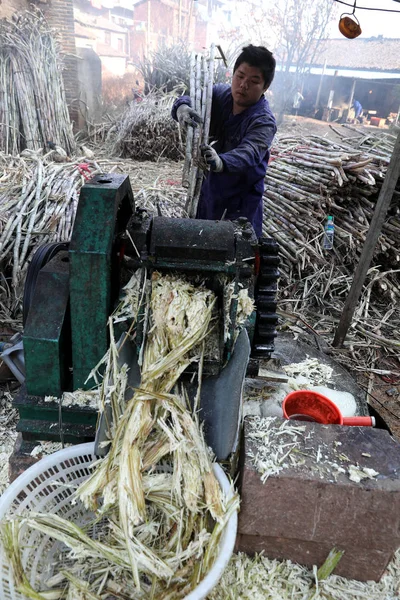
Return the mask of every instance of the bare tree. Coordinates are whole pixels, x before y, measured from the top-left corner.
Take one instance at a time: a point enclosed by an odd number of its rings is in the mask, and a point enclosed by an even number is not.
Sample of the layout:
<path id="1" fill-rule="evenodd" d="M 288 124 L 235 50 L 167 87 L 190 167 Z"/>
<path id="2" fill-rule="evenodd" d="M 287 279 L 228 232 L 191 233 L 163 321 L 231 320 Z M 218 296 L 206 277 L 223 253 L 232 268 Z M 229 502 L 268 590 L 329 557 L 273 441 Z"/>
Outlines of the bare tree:
<path id="1" fill-rule="evenodd" d="M 330 0 L 277 0 L 268 3 L 264 0 L 236 0 L 234 22 L 240 20 L 240 26 L 228 32 L 226 26 L 223 36 L 232 43 L 232 35 L 237 45 L 246 43 L 261 44 L 273 51 L 277 61 L 278 69 L 282 74 L 277 85 L 274 85 L 274 103 L 281 115 L 288 108 L 289 102 L 293 97 L 295 89 L 301 85 L 302 78 L 308 67 L 314 60 L 321 42 L 327 35 L 328 26 L 337 12 L 336 3 Z"/>
<path id="2" fill-rule="evenodd" d="M 280 40 L 275 49 L 275 56 L 282 72 L 282 76 L 278 92 L 280 92 L 280 108 L 281 116 L 288 108 L 289 101 L 293 98 L 294 91 L 301 85 L 302 78 L 309 65 L 313 63 L 319 50 L 322 39 L 326 37 L 328 26 L 336 14 L 335 3 L 330 0 L 315 0 L 311 3 L 307 0 L 281 0 L 268 10 L 266 16 L 268 23 Z M 288 74 L 293 71 L 293 76 Z"/>

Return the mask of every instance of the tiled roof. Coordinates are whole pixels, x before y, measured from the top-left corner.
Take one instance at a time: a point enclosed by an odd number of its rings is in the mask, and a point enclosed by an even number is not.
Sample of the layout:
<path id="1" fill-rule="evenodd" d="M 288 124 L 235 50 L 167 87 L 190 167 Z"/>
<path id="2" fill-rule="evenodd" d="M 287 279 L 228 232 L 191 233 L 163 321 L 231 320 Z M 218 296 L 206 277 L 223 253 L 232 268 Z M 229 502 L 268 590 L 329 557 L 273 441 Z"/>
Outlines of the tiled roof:
<path id="1" fill-rule="evenodd" d="M 316 57 L 312 64 L 315 66 L 324 65 L 325 58 L 327 62 L 327 67 L 332 67 L 354 69 L 367 69 L 383 71 L 400 71 L 400 39 L 395 39 L 385 38 L 381 37 L 375 38 L 358 38 L 353 40 L 347 39 L 330 39 L 322 41 Z"/>
<path id="2" fill-rule="evenodd" d="M 80 37 L 91 39 L 97 39 L 96 36 L 90 28 L 83 26 L 79 23 L 75 21 L 74 28 L 75 32 L 75 36 Z"/>
<path id="3" fill-rule="evenodd" d="M 126 33 L 127 29 L 120 26 L 102 16 L 96 16 L 85 13 L 78 10 L 74 8 L 74 17 L 75 23 L 78 23 L 84 26 L 99 29 L 107 30 L 119 33 Z"/>

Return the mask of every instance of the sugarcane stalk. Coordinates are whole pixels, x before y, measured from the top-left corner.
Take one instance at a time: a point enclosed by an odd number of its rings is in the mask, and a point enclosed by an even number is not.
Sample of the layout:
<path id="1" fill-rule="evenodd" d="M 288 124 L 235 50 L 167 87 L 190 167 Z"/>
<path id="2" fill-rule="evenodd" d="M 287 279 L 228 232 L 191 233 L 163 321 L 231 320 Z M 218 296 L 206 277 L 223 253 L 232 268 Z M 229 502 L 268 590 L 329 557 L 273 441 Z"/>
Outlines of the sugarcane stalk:
<path id="1" fill-rule="evenodd" d="M 182 185 L 185 189 L 189 187 L 189 173 L 191 165 L 192 158 L 193 136 L 193 127 L 187 127 L 186 138 L 185 158 L 183 170 L 182 181 Z M 195 100 L 195 65 L 196 57 L 193 51 L 191 55 L 190 66 L 190 96 L 193 103 Z"/>
<path id="2" fill-rule="evenodd" d="M 207 97 L 209 86 L 213 86 L 213 80 L 209 81 L 208 70 L 208 64 L 207 57 L 203 54 L 202 61 L 202 65 L 203 81 L 201 101 L 201 115 L 204 124 L 206 117 L 207 101 Z M 193 211 L 195 210 L 197 214 L 197 208 L 204 176 L 203 170 L 198 167 L 194 194 L 193 203 Z M 205 136 L 201 135 L 201 143 L 204 143 L 204 137 Z"/>
<path id="3" fill-rule="evenodd" d="M 199 126 L 194 129 L 192 152 L 192 161 L 189 176 L 189 187 L 186 205 L 186 209 L 189 215 L 193 219 L 196 215 L 197 206 L 194 208 L 194 199 L 198 169 L 199 149 L 201 135 Z M 201 72 L 202 58 L 199 53 L 196 57 L 195 93 L 195 107 L 198 114 L 201 114 Z"/>
<path id="4" fill-rule="evenodd" d="M 214 44 L 211 44 L 208 63 L 208 77 L 207 94 L 206 103 L 205 120 L 204 124 L 203 133 L 202 144 L 208 144 L 209 140 L 209 135 L 211 118 L 212 100 L 213 92 L 214 70 L 215 46 Z"/>
<path id="5" fill-rule="evenodd" d="M 214 71 L 215 45 L 211 44 L 209 55 L 207 62 L 208 67 L 205 72 L 206 92 L 206 101 L 205 110 L 203 110 L 204 118 L 204 124 L 201 137 L 201 145 L 206 145 L 208 142 L 211 118 L 212 98 L 213 93 Z M 199 172 L 197 178 L 195 191 L 193 199 L 192 210 L 192 215 L 195 216 L 197 212 L 197 208 L 200 194 L 203 177 L 203 174 Z"/>

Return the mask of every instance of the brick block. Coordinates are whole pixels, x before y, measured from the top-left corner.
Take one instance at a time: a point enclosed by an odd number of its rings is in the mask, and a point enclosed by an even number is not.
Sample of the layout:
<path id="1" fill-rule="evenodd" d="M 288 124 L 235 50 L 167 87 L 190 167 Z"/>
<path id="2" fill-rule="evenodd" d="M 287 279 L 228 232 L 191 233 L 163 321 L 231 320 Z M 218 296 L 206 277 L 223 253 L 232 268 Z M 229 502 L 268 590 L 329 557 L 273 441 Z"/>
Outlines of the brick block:
<path id="1" fill-rule="evenodd" d="M 13 374 L 6 363 L 1 360 L 0 361 L 0 383 L 2 383 L 15 380 L 15 378 Z"/>
<path id="2" fill-rule="evenodd" d="M 386 431 L 363 427 L 324 426 L 312 423 L 297 423 L 304 428 L 299 450 L 304 460 L 303 465 L 286 468 L 277 475 L 269 477 L 263 485 L 249 453 L 257 454 L 257 448 L 248 435 L 251 418 L 245 420 L 241 478 L 240 484 L 242 500 L 238 533 L 238 549 L 251 553 L 263 550 L 271 558 L 290 559 L 305 565 L 322 564 L 330 550 L 334 547 L 346 552 L 334 573 L 361 580 L 378 580 L 400 543 L 400 446 Z M 356 483 L 350 480 L 347 472 L 349 464 L 375 469 L 379 476 Z M 325 467 L 333 462 L 338 464 L 347 471 L 333 475 L 331 470 Z M 276 420 L 273 427 L 279 428 L 283 421 Z M 319 449 L 321 458 L 318 465 L 315 458 Z"/>
<path id="3" fill-rule="evenodd" d="M 28 468 L 40 460 L 41 457 L 34 457 L 30 454 L 37 444 L 36 442 L 28 442 L 23 440 L 21 434 L 18 434 L 18 436 L 14 446 L 14 450 L 9 459 L 9 477 L 10 483 L 12 482 Z"/>

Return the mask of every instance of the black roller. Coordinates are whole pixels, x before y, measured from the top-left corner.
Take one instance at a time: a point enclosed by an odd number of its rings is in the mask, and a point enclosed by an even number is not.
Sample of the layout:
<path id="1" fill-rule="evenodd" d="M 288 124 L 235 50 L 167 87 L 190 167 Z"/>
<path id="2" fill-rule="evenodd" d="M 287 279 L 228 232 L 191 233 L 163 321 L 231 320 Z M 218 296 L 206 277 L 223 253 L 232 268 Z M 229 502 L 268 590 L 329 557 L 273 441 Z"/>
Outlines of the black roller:
<path id="1" fill-rule="evenodd" d="M 258 314 L 259 319 L 259 323 L 264 325 L 271 324 L 277 324 L 278 322 L 278 315 L 272 312 L 271 313 L 267 312 L 263 312 L 259 311 Z"/>
<path id="2" fill-rule="evenodd" d="M 266 254 L 262 254 L 264 253 L 260 252 L 261 259 L 267 264 L 271 267 L 275 267 L 279 266 L 280 262 L 280 257 L 278 256 L 272 255 L 268 253 Z"/>
<path id="3" fill-rule="evenodd" d="M 257 308 L 260 313 L 263 312 L 267 311 L 270 313 L 276 313 L 277 303 L 275 299 L 275 294 L 274 294 L 270 296 L 272 297 L 267 296 L 259 297 L 257 300 Z"/>
<path id="4" fill-rule="evenodd" d="M 68 250 L 69 244 L 68 242 L 52 242 L 39 247 L 34 254 L 28 269 L 24 287 L 23 304 L 23 325 L 25 325 L 35 289 L 37 278 L 41 269 L 60 251 Z"/>
<path id="5" fill-rule="evenodd" d="M 278 255 L 279 250 L 279 246 L 277 242 L 272 238 L 268 238 L 262 237 L 259 239 L 260 251 L 261 254 L 265 254 Z"/>
<path id="6" fill-rule="evenodd" d="M 252 356 L 259 358 L 268 358 L 274 349 L 274 339 L 277 335 L 276 328 L 278 321 L 278 317 L 276 313 L 276 303 L 277 283 L 280 275 L 278 267 L 280 260 L 278 253 L 279 251 L 279 246 L 275 240 L 271 238 L 261 238 L 259 242 L 260 262 L 260 268 L 256 284 L 255 295 L 255 301 L 257 312 L 253 343 Z"/>

